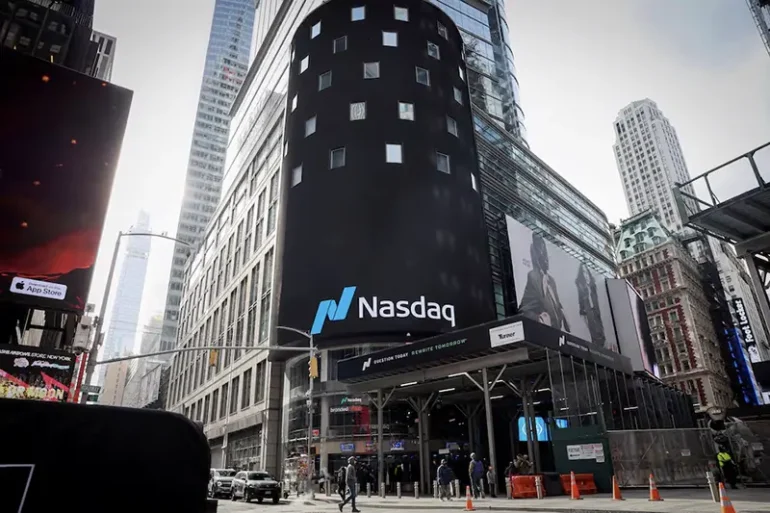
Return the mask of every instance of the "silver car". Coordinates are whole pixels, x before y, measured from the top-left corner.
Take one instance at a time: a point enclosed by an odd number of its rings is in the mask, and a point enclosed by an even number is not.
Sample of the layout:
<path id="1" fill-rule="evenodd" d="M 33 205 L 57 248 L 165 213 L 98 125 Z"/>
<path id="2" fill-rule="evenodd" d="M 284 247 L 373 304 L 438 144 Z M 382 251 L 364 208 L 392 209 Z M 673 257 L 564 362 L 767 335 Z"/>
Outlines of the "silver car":
<path id="1" fill-rule="evenodd" d="M 271 476 L 266 471 L 241 471 L 236 474 L 233 480 L 231 495 L 231 499 L 234 501 L 242 497 L 247 503 L 253 499 L 257 499 L 258 503 L 262 503 L 265 498 L 272 499 L 274 504 L 278 504 L 280 500 L 281 490 L 280 484 Z"/>
<path id="2" fill-rule="evenodd" d="M 208 495 L 213 498 L 220 496 L 230 497 L 232 487 L 232 481 L 237 472 L 233 469 L 210 469 L 210 477 L 208 485 Z"/>

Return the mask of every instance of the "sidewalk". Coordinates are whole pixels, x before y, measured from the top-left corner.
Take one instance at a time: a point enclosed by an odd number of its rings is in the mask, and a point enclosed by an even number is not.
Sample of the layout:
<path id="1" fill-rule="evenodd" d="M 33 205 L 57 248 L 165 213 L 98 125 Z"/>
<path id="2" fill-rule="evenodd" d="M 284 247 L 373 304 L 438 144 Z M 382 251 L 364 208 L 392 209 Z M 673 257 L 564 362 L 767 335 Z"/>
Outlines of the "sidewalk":
<path id="1" fill-rule="evenodd" d="M 573 501 L 565 496 L 546 498 L 542 500 L 528 499 L 507 500 L 503 499 L 481 499 L 472 501 L 477 511 L 489 511 L 564 513 L 720 513 L 720 504 L 712 502 L 708 489 L 683 490 L 660 489 L 663 502 L 649 502 L 647 490 L 623 490 L 624 501 L 613 501 L 610 495 L 586 495 L 579 501 Z M 377 497 L 368 498 L 363 494 L 357 498 L 357 504 L 363 509 L 381 509 L 431 511 L 462 511 L 465 506 L 465 499 L 455 499 L 449 503 L 428 497 L 417 499 L 405 497 L 398 499 L 394 497 L 381 498 Z M 744 489 L 742 490 L 728 490 L 728 495 L 738 513 L 759 513 L 770 512 L 770 489 Z M 315 502 L 321 504 L 338 504 L 340 499 L 317 494 Z"/>

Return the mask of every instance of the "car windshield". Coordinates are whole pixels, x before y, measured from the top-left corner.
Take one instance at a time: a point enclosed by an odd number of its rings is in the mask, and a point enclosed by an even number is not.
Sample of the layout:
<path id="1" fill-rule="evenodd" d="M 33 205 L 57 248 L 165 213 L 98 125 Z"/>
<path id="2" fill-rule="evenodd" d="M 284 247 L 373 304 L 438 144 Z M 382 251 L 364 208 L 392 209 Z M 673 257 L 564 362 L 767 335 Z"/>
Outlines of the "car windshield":
<path id="1" fill-rule="evenodd" d="M 251 480 L 261 481 L 262 480 L 270 480 L 271 478 L 269 474 L 262 472 L 252 472 L 248 474 L 248 479 Z"/>
<path id="2" fill-rule="evenodd" d="M 217 476 L 220 477 L 232 477 L 234 476 L 236 472 L 235 471 L 225 470 L 219 470 L 221 471 L 217 471 Z"/>

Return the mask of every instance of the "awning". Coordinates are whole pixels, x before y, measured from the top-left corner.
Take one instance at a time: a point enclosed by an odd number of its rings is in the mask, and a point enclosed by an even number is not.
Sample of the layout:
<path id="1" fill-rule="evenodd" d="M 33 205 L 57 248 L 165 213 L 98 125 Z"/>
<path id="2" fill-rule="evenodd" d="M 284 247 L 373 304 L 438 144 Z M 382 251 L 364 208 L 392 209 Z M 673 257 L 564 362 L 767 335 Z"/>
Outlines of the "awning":
<path id="1" fill-rule="evenodd" d="M 350 384 L 369 382 L 390 376 L 399 376 L 441 367 L 452 367 L 452 372 L 469 372 L 485 367 L 510 363 L 524 364 L 545 360 L 547 356 L 546 349 L 555 350 L 567 356 L 572 356 L 610 368 L 632 374 L 631 360 L 624 356 L 523 316 L 518 315 L 504 319 L 421 340 L 407 345 L 393 347 L 338 362 L 337 377 L 339 381 Z"/>

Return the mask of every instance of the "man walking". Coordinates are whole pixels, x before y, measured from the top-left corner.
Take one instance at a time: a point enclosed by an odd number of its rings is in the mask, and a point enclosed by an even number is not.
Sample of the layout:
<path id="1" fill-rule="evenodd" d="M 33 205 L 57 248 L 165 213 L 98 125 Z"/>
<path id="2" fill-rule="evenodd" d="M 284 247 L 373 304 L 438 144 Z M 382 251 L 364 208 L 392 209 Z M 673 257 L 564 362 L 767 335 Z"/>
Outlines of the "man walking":
<path id="1" fill-rule="evenodd" d="M 478 499 L 481 493 L 481 483 L 484 473 L 484 466 L 475 453 L 471 453 L 471 461 L 469 465 L 469 475 L 474 496 L 474 498 Z"/>
<path id="2" fill-rule="evenodd" d="M 347 467 L 343 466 L 337 471 L 336 475 L 337 487 L 337 491 L 343 501 L 345 500 L 346 492 L 346 486 L 345 482 L 346 472 L 346 468 Z"/>
<path id="3" fill-rule="evenodd" d="M 489 465 L 486 475 L 488 488 L 489 490 L 489 494 L 492 498 L 496 498 L 496 476 L 493 467 Z"/>
<path id="4" fill-rule="evenodd" d="M 341 511 L 342 513 L 344 505 L 351 501 L 352 511 L 354 513 L 359 513 L 359 511 L 356 507 L 357 470 L 356 469 L 354 456 L 348 459 L 348 465 L 346 469 L 345 482 L 349 492 L 348 496 L 339 506 L 340 513 Z"/>
<path id="5" fill-rule="evenodd" d="M 447 464 L 447 460 L 442 459 L 441 463 L 437 470 L 437 480 L 439 487 L 439 497 L 442 502 L 445 497 L 450 501 L 452 500 L 449 488 L 452 478 L 452 471 Z"/>

